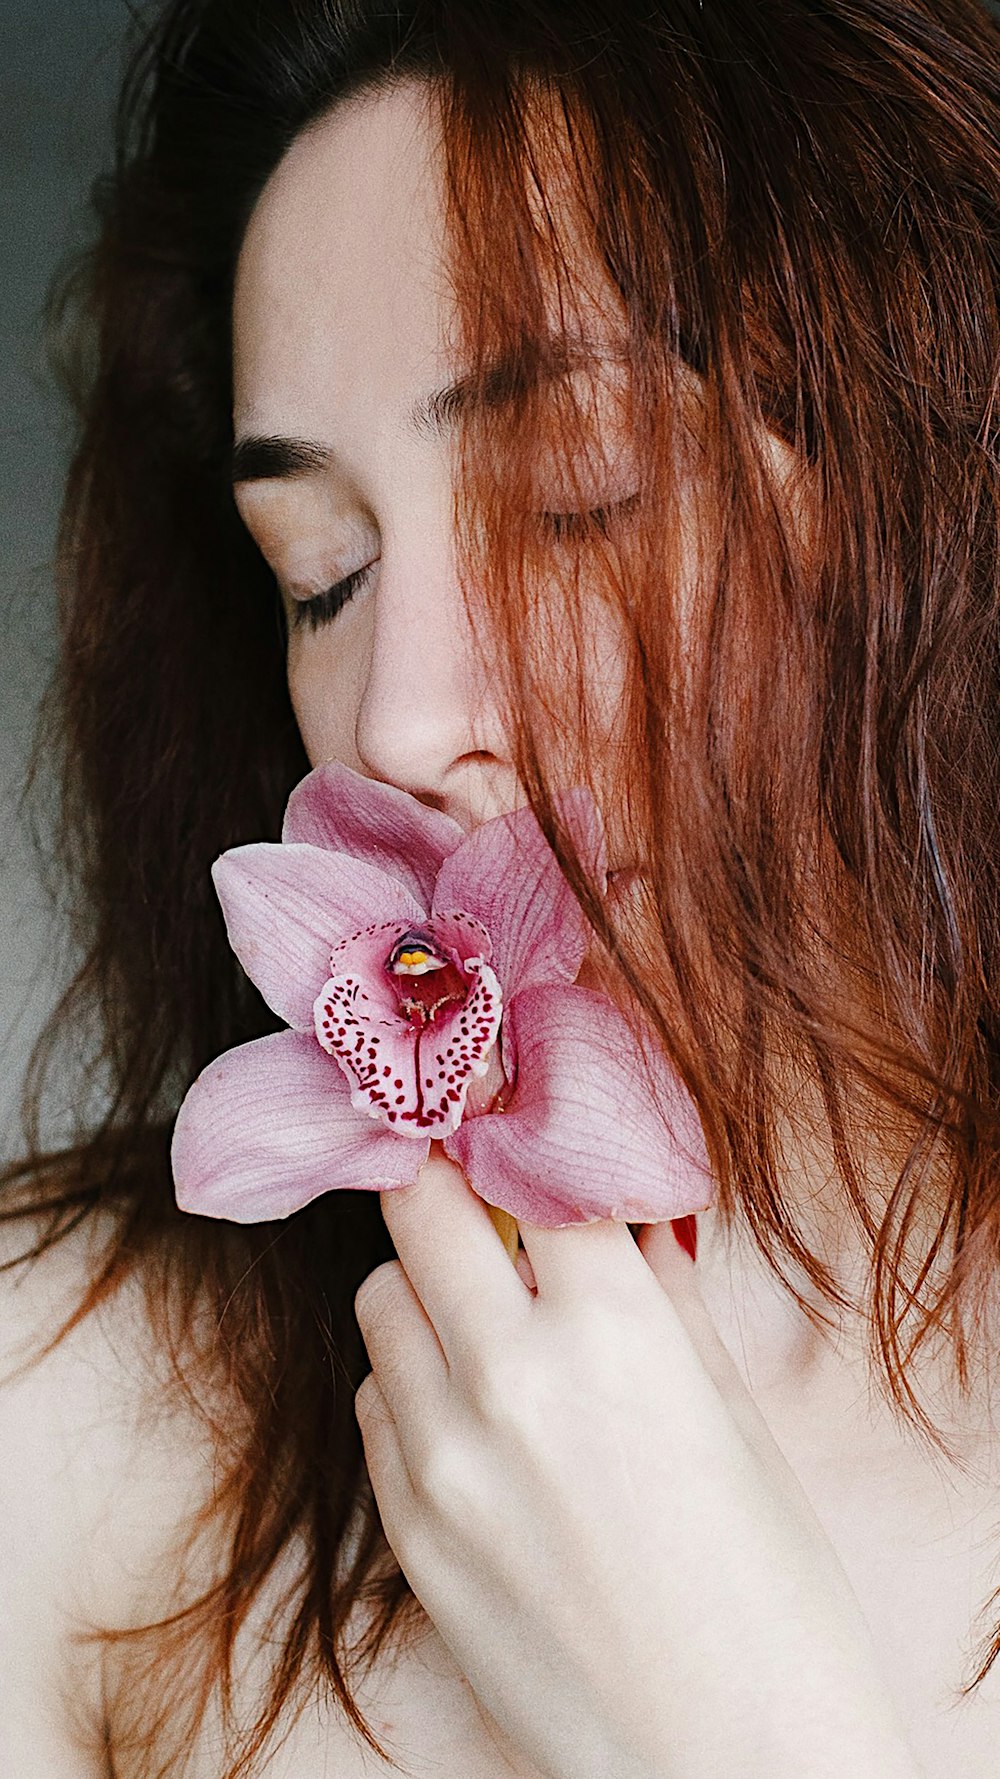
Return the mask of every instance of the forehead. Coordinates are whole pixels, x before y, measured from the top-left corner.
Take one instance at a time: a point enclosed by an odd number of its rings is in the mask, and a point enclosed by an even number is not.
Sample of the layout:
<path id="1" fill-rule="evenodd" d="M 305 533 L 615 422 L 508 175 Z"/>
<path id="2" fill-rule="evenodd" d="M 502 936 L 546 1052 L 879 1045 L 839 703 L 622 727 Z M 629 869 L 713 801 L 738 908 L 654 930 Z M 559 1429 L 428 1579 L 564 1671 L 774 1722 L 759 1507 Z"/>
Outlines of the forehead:
<path id="1" fill-rule="evenodd" d="M 262 430 L 279 421 L 323 437 L 333 411 L 349 428 L 351 412 L 362 413 L 369 438 L 374 408 L 384 404 L 386 415 L 403 416 L 418 388 L 428 387 L 456 365 L 457 319 L 446 268 L 444 151 L 431 87 L 420 81 L 407 81 L 378 96 L 359 96 L 342 103 L 296 139 L 267 184 L 252 214 L 240 251 L 234 290 L 233 323 L 235 414 L 238 430 Z M 573 320 L 565 314 L 566 286 L 551 292 L 550 324 L 594 339 L 614 333 L 621 320 L 619 304 L 594 256 L 585 253 L 573 221 L 573 199 L 548 130 L 543 198 L 526 182 L 526 203 L 536 213 L 540 202 L 555 219 L 571 283 Z"/>
<path id="2" fill-rule="evenodd" d="M 236 411 L 251 423 L 277 391 L 301 424 L 322 428 L 335 395 L 338 408 L 350 407 L 352 392 L 379 388 L 389 399 L 410 389 L 413 377 L 449 351 L 451 314 L 443 271 L 443 183 L 439 142 L 426 88 L 411 82 L 384 95 L 348 100 L 296 139 L 265 187 L 248 224 L 238 261 L 233 301 L 233 349 Z"/>

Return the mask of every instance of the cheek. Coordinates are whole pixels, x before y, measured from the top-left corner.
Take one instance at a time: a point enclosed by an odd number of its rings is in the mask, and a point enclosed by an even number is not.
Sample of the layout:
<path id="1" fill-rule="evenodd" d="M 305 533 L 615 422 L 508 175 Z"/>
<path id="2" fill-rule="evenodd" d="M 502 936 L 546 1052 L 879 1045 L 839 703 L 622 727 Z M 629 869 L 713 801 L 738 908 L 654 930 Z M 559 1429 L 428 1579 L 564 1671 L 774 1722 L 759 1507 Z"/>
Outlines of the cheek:
<path id="1" fill-rule="evenodd" d="M 604 598 L 585 596 L 567 616 L 562 630 L 566 640 L 561 648 L 546 636 L 536 670 L 537 680 L 545 689 L 553 718 L 551 733 L 546 729 L 540 737 L 551 768 L 559 778 L 576 777 L 581 769 L 599 779 L 605 765 L 614 774 L 623 733 L 632 654 L 624 619 Z M 545 724 L 541 709 L 536 720 Z"/>
<path id="2" fill-rule="evenodd" d="M 291 701 L 305 750 L 311 766 L 333 758 L 356 767 L 358 762 L 354 741 L 360 691 L 342 645 L 337 649 L 332 629 L 290 636 L 287 657 L 287 679 Z"/>
<path id="3" fill-rule="evenodd" d="M 613 747 L 620 727 L 628 673 L 629 650 L 622 620 L 604 604 L 595 604 L 591 611 L 584 651 L 585 669 L 591 720 L 595 733 L 602 745 Z"/>

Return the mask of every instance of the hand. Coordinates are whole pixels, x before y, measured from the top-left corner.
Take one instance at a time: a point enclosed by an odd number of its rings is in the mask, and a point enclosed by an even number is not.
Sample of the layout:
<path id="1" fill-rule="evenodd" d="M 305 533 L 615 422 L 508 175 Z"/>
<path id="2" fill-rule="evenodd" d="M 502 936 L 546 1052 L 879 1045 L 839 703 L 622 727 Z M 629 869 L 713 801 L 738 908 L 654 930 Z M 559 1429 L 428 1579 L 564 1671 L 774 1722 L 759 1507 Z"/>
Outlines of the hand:
<path id="1" fill-rule="evenodd" d="M 867 1626 L 838 1559 L 714 1329 L 696 1284 L 696 1270 L 666 1225 L 645 1226 L 636 1243 L 625 1224 L 600 1222 L 549 1230 L 520 1226 L 527 1258 L 513 1268 L 484 1205 L 437 1145 L 414 1185 L 382 1193 L 382 1210 L 399 1258 L 377 1267 L 356 1294 L 357 1313 L 373 1368 L 356 1393 L 368 1468 L 387 1538 L 416 1595 L 487 1711 L 516 1751 L 553 1779 L 765 1779 L 902 1779 L 916 1774 L 882 1689 Z"/>

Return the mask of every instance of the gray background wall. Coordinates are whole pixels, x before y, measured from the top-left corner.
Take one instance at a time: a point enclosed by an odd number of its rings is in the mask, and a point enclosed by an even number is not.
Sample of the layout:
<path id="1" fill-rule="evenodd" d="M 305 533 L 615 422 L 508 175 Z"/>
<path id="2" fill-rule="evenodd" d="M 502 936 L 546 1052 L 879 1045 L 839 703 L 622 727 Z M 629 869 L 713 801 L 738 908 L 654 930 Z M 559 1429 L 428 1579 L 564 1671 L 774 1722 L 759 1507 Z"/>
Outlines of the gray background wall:
<path id="1" fill-rule="evenodd" d="M 49 280 L 61 257 L 86 237 L 86 199 L 91 180 L 109 152 L 111 113 L 128 13 L 125 0 L 0 0 L 0 405 L 0 1157 L 19 1152 L 15 1105 L 31 1041 L 55 998 L 69 960 L 59 924 L 47 916 L 18 802 L 37 703 L 48 670 L 54 633 L 53 556 L 55 527 L 69 434 L 65 410 L 44 367 L 41 313 Z M 58 1097 L 50 1107 L 54 1127 L 59 1123 Z"/>

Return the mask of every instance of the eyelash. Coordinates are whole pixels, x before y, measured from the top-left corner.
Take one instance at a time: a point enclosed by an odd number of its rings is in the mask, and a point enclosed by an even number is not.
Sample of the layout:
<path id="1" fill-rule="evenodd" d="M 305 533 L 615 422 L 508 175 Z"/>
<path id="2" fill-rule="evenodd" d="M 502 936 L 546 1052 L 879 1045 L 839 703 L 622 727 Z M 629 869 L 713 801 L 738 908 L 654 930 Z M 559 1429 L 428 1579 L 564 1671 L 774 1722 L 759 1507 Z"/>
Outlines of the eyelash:
<path id="1" fill-rule="evenodd" d="M 375 565 L 375 561 L 347 576 L 325 591 L 306 600 L 295 602 L 291 627 L 297 629 L 304 626 L 314 631 L 322 625 L 333 621 L 341 610 L 361 587 Z"/>
<path id="2" fill-rule="evenodd" d="M 293 629 L 305 627 L 314 631 L 322 625 L 332 622 L 363 585 L 375 564 L 374 560 L 310 599 L 294 601 Z M 603 536 L 607 536 L 613 522 L 630 514 L 638 504 L 640 496 L 637 490 L 631 495 L 584 513 L 543 513 L 543 521 L 557 541 L 584 539 L 594 528 Z"/>
<path id="3" fill-rule="evenodd" d="M 595 529 L 603 536 L 608 536 L 613 525 L 633 512 L 639 504 L 640 492 L 636 491 L 628 496 L 582 513 L 544 513 L 543 519 L 556 539 L 584 539 Z"/>

